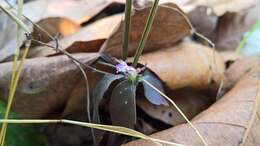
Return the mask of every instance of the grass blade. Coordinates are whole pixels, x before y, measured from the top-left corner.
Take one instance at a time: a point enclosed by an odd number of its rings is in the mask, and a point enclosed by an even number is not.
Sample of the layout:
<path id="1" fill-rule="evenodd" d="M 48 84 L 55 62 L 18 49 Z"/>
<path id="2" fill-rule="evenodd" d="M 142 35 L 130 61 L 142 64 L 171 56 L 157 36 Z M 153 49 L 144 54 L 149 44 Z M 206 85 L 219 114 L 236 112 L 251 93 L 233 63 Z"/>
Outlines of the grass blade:
<path id="1" fill-rule="evenodd" d="M 14 54 L 14 58 L 12 70 L 12 74 L 11 83 L 9 89 L 8 102 L 6 110 L 4 115 L 4 119 L 8 119 L 9 114 L 11 109 L 11 107 L 16 89 L 19 78 L 23 65 L 23 63 L 28 53 L 30 44 L 26 47 L 22 60 L 19 65 L 17 71 L 17 63 L 19 56 L 21 40 L 22 30 L 24 23 L 21 21 L 22 22 L 17 22 L 17 28 L 16 49 Z M 3 9 L 9 16 L 16 20 L 21 20 L 22 18 L 23 0 L 18 0 L 18 17 L 12 16 L 11 14 L 13 13 L 6 11 L 4 10 L 6 9 Z M 7 123 L 3 123 L 2 126 L 0 134 L 0 140 L 1 146 L 4 146 L 5 139 L 7 127 L 8 126 Z"/>
<path id="2" fill-rule="evenodd" d="M 235 49 L 236 54 L 240 54 L 241 49 L 245 46 L 248 41 L 248 40 L 253 34 L 256 30 L 257 29 L 260 27 L 260 21 L 257 21 L 256 23 L 251 30 L 247 33 L 246 34 L 242 40 L 239 45 L 236 49 L 236 51 Z"/>
<path id="3" fill-rule="evenodd" d="M 149 35 L 149 33 L 151 29 L 153 22 L 154 18 L 158 8 L 159 0 L 155 0 L 153 5 L 150 11 L 145 27 L 144 31 L 141 37 L 141 40 L 140 41 L 134 57 L 133 66 L 136 67 L 139 59 L 142 53 L 145 46 L 145 44 Z"/>
<path id="4" fill-rule="evenodd" d="M 130 136 L 146 140 L 152 141 L 152 142 L 164 144 L 176 146 L 186 146 L 181 144 L 180 144 L 162 140 L 154 138 L 152 138 L 141 133 L 132 129 L 127 128 L 119 126 L 106 125 L 90 123 L 77 121 L 62 119 L 55 120 L 55 119 L 50 120 L 46 119 L 25 119 L 27 120 L 19 119 L 0 119 L 0 123 L 25 124 L 37 124 L 63 123 L 81 126 L 84 127 L 93 128 L 106 131 Z"/>
<path id="5" fill-rule="evenodd" d="M 126 60 L 128 55 L 128 49 L 130 37 L 131 25 L 131 16 L 132 4 L 132 0 L 126 0 L 125 16 L 124 32 L 123 41 L 123 52 L 122 56 L 123 60 Z"/>
<path id="6" fill-rule="evenodd" d="M 183 117 L 187 122 L 194 130 L 201 140 L 203 142 L 204 146 L 208 146 L 205 140 L 202 136 L 198 130 L 189 120 L 181 110 L 175 103 L 174 101 L 173 101 L 166 95 L 155 87 L 150 83 L 147 81 L 143 79 L 144 80 L 142 81 L 151 87 L 160 94 L 172 104 Z"/>

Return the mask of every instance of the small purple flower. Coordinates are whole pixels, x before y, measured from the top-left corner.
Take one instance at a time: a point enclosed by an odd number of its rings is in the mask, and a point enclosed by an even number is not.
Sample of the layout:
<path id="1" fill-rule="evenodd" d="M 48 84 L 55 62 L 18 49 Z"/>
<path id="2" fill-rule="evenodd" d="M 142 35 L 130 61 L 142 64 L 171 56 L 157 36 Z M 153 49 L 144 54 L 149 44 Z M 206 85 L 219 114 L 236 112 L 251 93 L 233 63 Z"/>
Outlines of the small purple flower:
<path id="1" fill-rule="evenodd" d="M 116 65 L 117 74 L 118 73 L 120 72 L 125 73 L 131 73 L 136 72 L 136 69 L 131 66 L 128 66 L 127 63 L 121 60 L 120 59 L 119 64 Z"/>

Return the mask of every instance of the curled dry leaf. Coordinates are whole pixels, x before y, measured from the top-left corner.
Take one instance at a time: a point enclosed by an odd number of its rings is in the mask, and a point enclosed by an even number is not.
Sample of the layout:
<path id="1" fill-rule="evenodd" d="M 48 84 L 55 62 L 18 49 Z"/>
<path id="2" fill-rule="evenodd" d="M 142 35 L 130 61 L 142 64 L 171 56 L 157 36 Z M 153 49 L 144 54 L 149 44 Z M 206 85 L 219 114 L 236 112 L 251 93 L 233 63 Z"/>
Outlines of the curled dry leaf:
<path id="1" fill-rule="evenodd" d="M 160 77 L 160 79 L 168 85 L 170 89 L 174 90 L 180 88 L 189 86 L 198 89 L 205 89 L 211 86 L 217 88 L 221 83 L 225 68 L 224 63 L 221 57 L 217 52 L 212 49 L 198 44 L 192 43 L 182 43 L 174 47 L 164 50 L 162 50 L 145 54 L 140 58 L 140 63 L 145 64 Z"/>
<path id="2" fill-rule="evenodd" d="M 117 15 L 111 16 L 104 18 L 84 27 L 79 31 L 76 33 L 72 35 L 59 40 L 59 45 L 61 48 L 71 52 L 79 52 L 77 51 L 86 52 L 93 52 L 93 51 L 97 52 L 100 48 L 104 41 L 100 39 L 105 39 L 109 37 L 113 30 L 118 24 L 121 20 L 123 15 L 119 14 Z M 49 48 L 45 46 L 41 46 L 39 47 L 33 48 L 30 52 L 30 57 L 48 56 L 49 55 L 54 54 L 57 52 L 51 48 Z M 57 45 L 55 41 L 53 41 L 47 44 L 53 46 Z M 93 47 L 89 47 L 90 44 Z M 100 40 L 95 40 L 98 39 Z"/>
<path id="3" fill-rule="evenodd" d="M 193 26 L 196 31 L 211 39 L 212 36 L 217 26 L 218 18 L 214 13 L 208 11 L 209 8 L 205 6 L 199 6 L 197 7 L 188 13 L 188 17 L 191 22 Z"/>
<path id="4" fill-rule="evenodd" d="M 258 20 L 260 20 L 260 16 L 258 15 L 260 11 L 260 6 L 258 5 L 246 10 L 237 12 L 238 13 L 233 13 L 229 12 L 224 14 L 224 15 L 219 18 L 219 23 L 215 34 L 215 38 L 214 42 L 215 42 L 217 48 L 221 50 L 235 50 L 238 46 L 243 37 L 243 35 L 253 27 L 257 21 Z"/>
<path id="5" fill-rule="evenodd" d="M 49 1 L 43 0 L 36 0 L 38 1 L 33 1 L 29 2 L 24 5 L 24 15 L 31 19 L 33 22 L 37 22 L 43 19 L 54 17 L 66 18 L 69 19 L 78 24 L 81 24 L 89 20 L 113 2 L 112 0 L 96 0 L 92 1 L 80 0 L 53 0 Z"/>
<path id="6" fill-rule="evenodd" d="M 216 13 L 219 16 L 223 15 L 226 12 L 239 12 L 249 8 L 256 5 L 260 3 L 260 1 L 258 0 L 224 0 L 188 0 L 190 5 L 203 5 L 207 6 L 213 10 L 215 14 Z"/>
<path id="7" fill-rule="evenodd" d="M 260 143 L 259 118 L 260 108 L 259 104 L 260 100 L 259 85 L 260 76 L 259 74 L 260 70 L 259 65 L 253 69 L 241 78 L 234 87 L 218 101 L 209 108 L 197 116 L 192 120 L 193 123 L 198 129 L 206 140 L 208 145 L 239 145 L 243 146 L 254 145 L 259 145 Z M 187 145 L 199 146 L 203 144 L 195 133 L 193 129 L 187 124 L 183 124 L 152 135 L 153 137 L 176 142 Z M 137 145 L 140 146 L 148 145 L 152 146 L 152 143 L 148 143 L 144 141 L 138 141 L 127 144 L 127 146 Z"/>
<path id="8" fill-rule="evenodd" d="M 61 34 L 61 36 L 67 38 L 64 40 L 62 39 L 60 43 L 63 48 L 67 48 L 75 42 L 76 42 L 76 46 L 80 45 L 81 47 L 85 45 L 83 41 L 87 41 L 95 39 L 106 38 L 109 36 L 112 31 L 114 26 L 118 24 L 120 20 L 119 16 L 117 17 L 117 21 L 115 17 L 111 17 L 111 19 L 105 19 L 82 29 L 81 32 L 70 37 L 66 37 L 78 31 L 80 27 L 80 24 L 89 20 L 96 15 L 105 8 L 115 3 L 111 0 L 99 0 L 91 1 L 81 0 L 77 1 L 73 0 L 53 0 L 49 1 L 43 0 L 38 0 L 29 2 L 24 5 L 24 15 L 29 18 L 32 22 L 36 23 L 53 36 L 57 36 L 57 34 Z M 15 51 L 16 45 L 16 29 L 12 29 L 15 27 L 15 23 L 9 18 L 4 14 L 2 12 L 0 17 L 4 16 L 0 23 L 8 23 L 2 26 L 7 26 L 7 28 L 3 28 L 7 34 L 3 33 L 3 36 L 8 40 L 4 39 L 3 45 L 0 41 L 0 61 L 4 61 L 11 58 Z M 53 50 L 45 47 L 39 47 L 32 50 L 29 56 L 44 56 L 55 53 Z M 32 33 L 33 38 L 42 42 L 46 43 L 52 40 L 44 33 L 36 27 L 34 27 L 34 31 Z M 26 25 L 32 28 L 32 24 L 26 21 Z M 38 43 L 33 42 L 31 46 L 38 46 Z M 49 44 L 55 46 L 55 41 Z M 1 5 L 6 4 L 5 2 L 1 2 Z M 23 40 L 25 39 L 25 35 L 21 35 L 24 37 Z M 7 22 L 3 22 L 7 19 Z M 1 33 L 0 40 L 2 37 Z M 8 34 L 8 37 L 5 36 Z"/>
<path id="9" fill-rule="evenodd" d="M 233 51 L 223 51 L 219 52 L 219 53 L 224 61 L 227 69 L 228 68 L 229 68 L 231 64 L 235 62 L 237 60 L 241 58 L 242 56 L 237 53 Z"/>
<path id="10" fill-rule="evenodd" d="M 179 9 L 177 5 L 170 3 L 172 4 L 159 5 L 153 24 L 152 29 L 148 38 L 144 51 L 150 51 L 171 46 L 184 37 L 190 35 L 192 31 L 192 27 L 185 14 Z M 147 6 L 146 8 L 139 10 L 135 11 L 132 17 L 130 38 L 128 54 L 131 56 L 133 55 L 137 47 L 139 42 L 146 23 L 147 18 L 151 7 Z M 116 57 L 120 57 L 122 53 L 121 52 L 122 42 L 123 36 L 124 22 L 121 22 L 117 29 L 109 39 L 108 38 L 107 45 L 101 51 L 107 52 Z"/>
<path id="11" fill-rule="evenodd" d="M 56 17 L 55 18 L 51 17 L 53 18 L 48 18 L 41 20 L 38 23 L 37 21 L 37 25 L 41 27 L 41 29 L 37 28 L 39 27 L 34 26 L 34 31 L 33 29 L 32 36 L 33 38 L 42 42 L 46 43 L 52 40 L 48 35 L 41 30 L 42 29 L 49 33 L 51 36 L 55 37 L 58 35 L 61 37 L 65 37 L 70 35 L 76 32 L 80 29 L 80 25 L 70 20 L 71 19 Z M 33 46 L 37 44 L 33 42 Z"/>
<path id="12" fill-rule="evenodd" d="M 53 36 L 56 36 L 59 32 L 64 37 L 74 33 L 79 30 L 81 24 L 91 19 L 92 18 L 104 9 L 110 5 L 111 5 L 115 2 L 111 0 L 96 0 L 92 1 L 80 0 L 74 1 L 76 0 L 52 0 L 48 1 L 44 0 L 38 0 L 36 1 L 31 1 L 24 4 L 23 8 L 23 12 L 24 16 L 28 17 L 31 21 L 39 25 Z M 6 59 L 10 59 L 15 51 L 16 45 L 16 29 L 12 29 L 15 27 L 15 23 L 11 20 L 7 20 L 9 23 L 2 26 L 7 26 L 7 28 L 3 28 L 7 33 L 9 37 L 6 37 L 6 33 L 3 33 L 6 39 L 3 46 L 0 41 L 0 61 L 5 61 Z M 33 38 L 46 43 L 52 40 L 45 34 L 36 27 L 35 26 L 32 34 Z M 5 18 L 1 20 L 0 24 L 5 23 L 5 19 L 10 19 L 5 14 L 1 13 L 1 18 L 3 14 Z M 8 7 L 7 3 L 1 1 L 1 5 Z M 26 25 L 32 28 L 32 24 L 26 21 Z M 32 46 L 36 46 L 39 44 L 34 42 L 33 41 Z M 25 40 L 25 36 L 24 37 L 21 41 Z M 109 24 L 104 26 L 110 26 Z M 2 34 L 0 38 L 1 39 Z"/>
<path id="13" fill-rule="evenodd" d="M 258 66 L 259 66 L 259 58 L 257 57 L 249 57 L 247 58 L 242 58 L 238 60 L 233 64 L 230 67 L 225 73 L 225 80 L 223 88 L 226 90 L 227 90 L 233 87 L 242 76 L 243 78 L 243 76 L 254 68 Z"/>
<path id="14" fill-rule="evenodd" d="M 53 57 L 45 58 L 28 59 L 25 63 L 16 92 L 14 102 L 14 109 L 21 117 L 28 118 L 40 118 L 44 117 L 61 108 L 65 105 L 67 101 L 70 97 L 77 96 L 84 86 L 82 88 L 78 88 L 78 92 L 73 91 L 79 81 L 84 80 L 81 73 L 79 69 L 67 56 L 62 55 Z M 5 100 L 7 99 L 8 89 L 10 82 L 12 71 L 12 62 L 0 64 L 0 86 L 1 98 Z M 85 64 L 89 64 L 92 60 L 97 58 L 100 55 L 96 53 L 90 53 L 88 54 L 75 54 L 74 57 Z M 89 84 L 94 84 L 95 80 L 95 76 L 89 76 Z M 71 94 L 75 92 L 75 96 Z"/>
<path id="15" fill-rule="evenodd" d="M 180 108 L 186 116 L 190 119 L 197 115 L 199 113 L 204 110 L 212 103 L 209 98 L 205 98 L 205 96 L 201 94 L 197 93 L 193 91 L 184 89 L 184 90 L 173 91 L 171 95 L 169 95 L 172 99 Z M 168 124 L 175 126 L 186 122 L 185 120 L 178 112 L 174 107 L 170 106 L 157 106 L 152 104 L 143 98 L 137 98 L 137 105 L 144 111 L 149 115 L 154 118 L 162 121 Z"/>

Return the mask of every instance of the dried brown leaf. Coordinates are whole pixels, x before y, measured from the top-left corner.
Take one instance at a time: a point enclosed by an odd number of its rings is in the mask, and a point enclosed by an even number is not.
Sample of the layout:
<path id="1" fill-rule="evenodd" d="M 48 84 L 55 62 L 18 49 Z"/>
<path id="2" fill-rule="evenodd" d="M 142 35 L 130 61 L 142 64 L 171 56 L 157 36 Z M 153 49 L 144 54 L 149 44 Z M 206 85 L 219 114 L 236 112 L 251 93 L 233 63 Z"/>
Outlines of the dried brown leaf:
<path id="1" fill-rule="evenodd" d="M 217 26 L 218 18 L 214 13 L 209 13 L 208 10 L 209 8 L 205 6 L 199 6 L 197 7 L 188 13 L 188 17 L 191 22 L 193 26 L 196 31 L 211 39 L 212 36 Z"/>
<path id="2" fill-rule="evenodd" d="M 241 78 L 235 86 L 226 94 L 218 101 L 209 108 L 197 116 L 192 120 L 193 123 L 198 129 L 206 140 L 209 145 L 260 145 L 259 122 L 259 118 L 260 108 L 259 104 L 260 100 L 259 85 L 260 76 L 259 74 L 260 68 L 257 66 Z M 180 125 L 152 135 L 154 137 L 166 140 L 174 141 L 180 143 L 188 145 L 198 146 L 202 144 L 200 140 L 189 125 L 185 124 Z M 135 145 L 153 145 L 152 143 L 148 143 L 144 141 L 138 141 L 127 144 L 128 146 Z"/>
<path id="3" fill-rule="evenodd" d="M 258 66 L 259 66 L 259 61 L 258 57 L 246 57 L 248 58 L 243 58 L 239 59 L 229 67 L 229 68 L 225 73 L 225 78 L 223 87 L 224 93 L 226 89 L 227 90 L 231 89 L 239 80 L 241 78 L 246 74 L 252 70 L 254 68 Z"/>
<path id="4" fill-rule="evenodd" d="M 180 108 L 187 117 L 189 119 L 193 118 L 195 116 L 199 113 L 207 108 L 211 103 L 210 99 L 199 93 L 197 93 L 193 91 L 185 89 L 177 91 L 173 91 L 171 95 L 168 96 L 172 97 L 172 99 Z M 175 126 L 186 122 L 184 118 L 182 117 L 176 109 L 171 106 L 160 106 L 154 105 L 147 101 L 146 99 L 142 98 L 137 98 L 137 105 L 150 116 L 154 118 L 162 121 L 168 124 Z"/>
<path id="5" fill-rule="evenodd" d="M 160 5 L 159 7 L 153 23 L 152 29 L 148 38 L 144 51 L 150 51 L 171 46 L 175 44 L 184 37 L 191 34 L 191 26 L 185 14 L 179 9 L 177 5 L 172 3 L 170 4 Z M 128 54 L 131 56 L 134 54 L 137 47 L 146 23 L 146 19 L 148 16 L 150 9 L 149 5 L 145 8 L 140 10 L 136 10 L 132 16 L 132 20 L 130 38 Z M 121 22 L 118 28 L 111 37 L 107 40 L 107 46 L 101 51 L 107 52 L 116 57 L 120 57 L 122 53 L 122 40 L 124 22 Z"/>
<path id="6" fill-rule="evenodd" d="M 237 12 L 237 13 L 228 12 L 219 18 L 219 21 L 217 29 L 215 33 L 215 38 L 214 42 L 215 42 L 217 48 L 221 50 L 235 50 L 238 46 L 243 37 L 244 34 L 252 28 L 257 21 L 258 20 L 260 20 L 260 16 L 258 15 L 260 11 L 260 6 L 258 5 L 246 10 Z"/>
<path id="7" fill-rule="evenodd" d="M 79 69 L 67 56 L 62 55 L 53 57 L 45 58 L 28 59 L 25 63 L 16 92 L 14 102 L 14 109 L 21 117 L 28 118 L 41 118 L 47 116 L 53 112 L 61 108 L 66 104 L 70 97 L 77 96 L 75 95 L 71 95 L 74 89 L 79 82 L 84 80 L 81 73 Z M 6 63 L 0 64 L 0 91 L 2 94 L 1 98 L 5 100 L 7 99 L 8 89 L 10 82 L 12 71 L 12 62 L 8 62 Z M 100 55 L 96 53 L 91 53 L 89 54 L 75 54 L 74 57 L 85 64 L 89 63 L 92 60 L 97 58 Z M 92 76 L 88 78 L 91 85 L 95 81 L 95 77 Z M 73 92 L 75 94 L 81 91 L 83 87 L 82 88 L 78 88 L 78 92 Z"/>
<path id="8" fill-rule="evenodd" d="M 260 3 L 260 1 L 258 0 L 224 0 L 188 0 L 190 5 L 202 5 L 207 6 L 213 10 L 215 14 L 216 13 L 219 16 L 223 15 L 226 12 L 239 12 L 249 8 L 256 5 Z"/>
<path id="9" fill-rule="evenodd" d="M 104 39 L 108 38 L 111 33 L 112 33 L 113 29 L 120 21 L 123 15 L 119 14 L 118 15 L 110 16 L 106 18 L 104 18 L 84 27 L 78 32 L 72 35 L 59 40 L 59 45 L 62 49 L 66 49 L 69 51 L 74 52 L 79 49 L 83 52 L 87 52 L 98 51 L 100 48 L 100 41 L 94 41 L 92 40 L 100 39 Z M 39 47 L 33 48 L 30 53 L 30 57 L 48 56 L 49 55 L 54 54 L 57 52 L 51 48 L 49 48 L 45 46 L 41 46 Z M 96 49 L 91 47 L 89 47 L 90 43 L 91 42 L 96 42 L 97 44 Z M 53 46 L 57 45 L 55 41 L 53 41 L 47 44 Z"/>
<path id="10" fill-rule="evenodd" d="M 215 90 L 220 85 L 225 68 L 224 63 L 220 55 L 212 49 L 198 44 L 192 43 L 182 43 L 174 47 L 164 50 L 162 50 L 145 54 L 140 58 L 140 63 L 145 64 L 160 77 L 160 79 L 168 85 L 172 90 L 177 89 L 189 86 L 198 89 L 205 89 L 211 86 L 215 86 Z"/>
<path id="11" fill-rule="evenodd" d="M 59 35 L 59 37 L 65 37 L 70 35 L 80 30 L 80 25 L 70 20 L 70 19 L 58 17 L 51 17 L 49 18 L 43 19 L 36 23 L 37 25 L 41 27 L 41 29 L 37 28 L 39 27 L 34 26 L 34 29 L 32 33 L 32 37 L 35 39 L 45 43 L 46 43 L 53 40 L 49 37 L 46 33 L 41 30 L 42 29 L 49 33 L 52 37 L 57 37 L 55 36 Z M 32 46 L 36 45 L 37 43 L 32 42 L 34 43 Z"/>
<path id="12" fill-rule="evenodd" d="M 81 24 L 89 20 L 109 5 L 114 1 L 110 0 L 95 0 L 91 1 L 81 0 L 52 0 L 48 1 L 44 0 L 38 0 L 36 1 L 31 1 L 24 5 L 24 15 L 31 19 L 33 22 L 37 22 L 43 19 L 54 17 L 66 18 L 69 19 L 78 24 Z"/>

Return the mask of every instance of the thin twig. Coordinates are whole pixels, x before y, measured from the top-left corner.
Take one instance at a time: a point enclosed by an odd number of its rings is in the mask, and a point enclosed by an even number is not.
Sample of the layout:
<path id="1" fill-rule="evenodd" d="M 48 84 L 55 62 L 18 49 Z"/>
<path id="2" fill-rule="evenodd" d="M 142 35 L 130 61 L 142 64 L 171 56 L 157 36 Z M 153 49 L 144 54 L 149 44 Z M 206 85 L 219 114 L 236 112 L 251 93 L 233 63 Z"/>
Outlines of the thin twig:
<path id="1" fill-rule="evenodd" d="M 67 56 L 67 57 L 83 66 L 92 70 L 95 72 L 102 74 L 107 74 L 107 72 L 102 71 L 95 68 L 89 65 L 87 65 L 83 63 L 77 59 L 72 56 L 71 54 L 64 50 L 60 49 L 58 49 L 58 52 L 59 51 L 63 54 Z M 54 46 L 52 46 L 46 43 L 33 39 L 31 39 L 31 40 L 40 44 L 46 46 L 55 50 L 57 50 Z"/>
<path id="2" fill-rule="evenodd" d="M 97 61 L 98 63 L 103 65 L 108 66 L 112 68 L 116 68 L 114 65 L 103 61 Z"/>
<path id="3" fill-rule="evenodd" d="M 209 43 L 212 48 L 215 48 L 215 44 L 209 39 L 200 33 L 199 33 L 195 31 L 193 33 L 196 35 L 200 38 L 204 40 Z"/>

